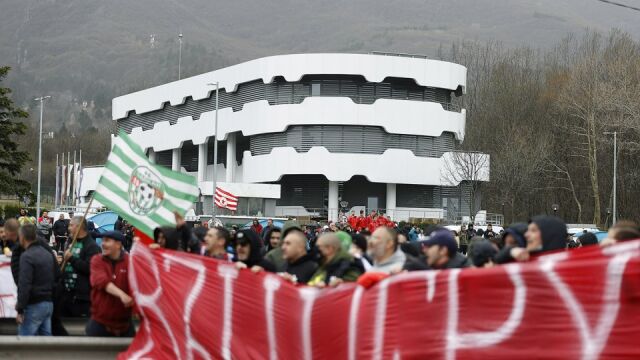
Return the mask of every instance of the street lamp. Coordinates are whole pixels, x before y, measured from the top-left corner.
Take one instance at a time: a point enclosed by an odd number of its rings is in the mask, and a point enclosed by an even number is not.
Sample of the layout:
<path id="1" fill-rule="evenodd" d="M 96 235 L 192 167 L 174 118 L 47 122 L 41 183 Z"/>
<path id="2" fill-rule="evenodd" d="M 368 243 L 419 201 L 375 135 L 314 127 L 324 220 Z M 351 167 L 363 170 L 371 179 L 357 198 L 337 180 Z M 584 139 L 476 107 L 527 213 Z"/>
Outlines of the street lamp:
<path id="1" fill-rule="evenodd" d="M 558 204 L 554 204 L 552 205 L 552 209 L 554 212 L 554 216 L 557 216 L 557 211 L 559 210 L 559 206 Z"/>
<path id="2" fill-rule="evenodd" d="M 218 148 L 217 144 L 218 124 L 218 119 L 219 97 L 219 81 L 214 83 L 208 83 L 207 86 L 216 86 L 215 105 L 214 132 L 214 150 L 213 173 L 213 185 L 212 220 L 215 219 L 216 212 L 215 197 L 216 190 L 217 186 L 217 164 Z M 227 168 L 231 165 L 227 164 Z"/>
<path id="3" fill-rule="evenodd" d="M 182 42 L 183 34 L 180 32 L 178 36 L 179 42 L 179 55 L 178 74 L 178 80 L 182 79 L 181 78 L 181 58 Z"/>
<path id="4" fill-rule="evenodd" d="M 42 160 L 42 134 L 43 118 L 43 114 L 44 100 L 51 98 L 51 96 L 42 96 L 33 100 L 40 102 L 40 109 L 39 132 L 39 138 L 38 161 L 38 168 L 37 191 L 37 201 L 36 220 L 40 218 L 41 202 L 41 176 L 42 168 L 41 170 Z"/>
<path id="5" fill-rule="evenodd" d="M 613 165 L 613 203 L 612 220 L 612 224 L 615 224 L 617 220 L 617 131 L 612 132 L 603 132 L 608 135 L 613 134 L 614 140 L 613 158 L 614 156 Z"/>

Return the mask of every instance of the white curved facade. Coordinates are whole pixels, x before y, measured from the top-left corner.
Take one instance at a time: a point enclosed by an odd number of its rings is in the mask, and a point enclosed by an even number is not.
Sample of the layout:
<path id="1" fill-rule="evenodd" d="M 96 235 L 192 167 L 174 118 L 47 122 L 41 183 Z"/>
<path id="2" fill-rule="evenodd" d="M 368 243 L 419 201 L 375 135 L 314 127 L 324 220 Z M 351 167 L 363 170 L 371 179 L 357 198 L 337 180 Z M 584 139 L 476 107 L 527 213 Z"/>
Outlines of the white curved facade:
<path id="1" fill-rule="evenodd" d="M 387 77 L 393 77 L 414 79 L 419 85 L 456 90 L 460 85 L 464 91 L 466 84 L 466 68 L 460 65 L 441 61 L 417 58 L 356 54 L 294 54 L 265 57 L 258 59 L 140 91 L 113 99 L 112 114 L 114 120 L 124 118 L 129 111 L 143 113 L 161 109 L 165 102 L 174 106 L 183 103 L 189 95 L 196 100 L 207 98 L 213 89 L 209 84 L 218 82 L 220 88 L 233 93 L 239 84 L 258 79 L 270 84 L 276 76 L 281 76 L 292 82 L 300 80 L 305 74 L 340 74 L 361 75 L 371 82 L 381 82 Z"/>
<path id="2" fill-rule="evenodd" d="M 433 213 L 446 214 L 447 203 L 458 204 L 455 212 L 462 212 L 465 181 L 489 181 L 488 158 L 484 170 L 467 178 L 458 174 L 453 184 L 443 171 L 451 172 L 450 154 L 464 138 L 466 113 L 455 99 L 463 94 L 466 83 L 466 68 L 457 64 L 413 57 L 356 54 L 297 54 L 266 57 L 115 98 L 113 102 L 113 119 L 160 164 L 198 175 L 204 197 L 213 194 L 211 187 L 213 160 L 213 136 L 219 140 L 218 179 L 229 188 L 242 188 L 242 195 L 264 199 L 261 213 L 275 216 L 275 209 L 301 208 L 310 213 L 324 213 L 335 219 L 343 201 L 350 207 L 382 208 L 398 220 L 404 217 L 393 212 L 397 209 L 427 209 Z M 215 131 L 215 88 L 208 84 L 216 82 L 220 85 L 217 135 Z M 205 213 L 212 203 L 205 198 Z"/>
<path id="3" fill-rule="evenodd" d="M 462 141 L 464 137 L 465 113 L 464 108 L 460 113 L 445 110 L 437 103 L 381 99 L 370 105 L 356 104 L 347 98 L 333 97 L 309 97 L 301 104 L 271 105 L 263 100 L 246 104 L 242 111 L 234 112 L 229 108 L 219 110 L 218 131 L 218 140 L 225 140 L 228 134 L 240 131 L 245 137 L 262 133 L 283 132 L 291 125 L 333 124 L 379 126 L 393 134 L 410 134 L 428 136 L 439 136 L 444 132 L 454 133 L 457 140 Z M 141 127 L 132 128 L 131 137 L 145 149 L 152 149 L 157 152 L 179 147 L 186 141 L 192 141 L 194 145 L 202 144 L 215 134 L 214 125 L 215 111 L 204 112 L 195 122 L 191 116 L 178 118 L 176 125 L 170 125 L 169 121 L 156 122 L 152 129 L 144 131 Z M 419 123 L 414 119 L 423 119 Z"/>

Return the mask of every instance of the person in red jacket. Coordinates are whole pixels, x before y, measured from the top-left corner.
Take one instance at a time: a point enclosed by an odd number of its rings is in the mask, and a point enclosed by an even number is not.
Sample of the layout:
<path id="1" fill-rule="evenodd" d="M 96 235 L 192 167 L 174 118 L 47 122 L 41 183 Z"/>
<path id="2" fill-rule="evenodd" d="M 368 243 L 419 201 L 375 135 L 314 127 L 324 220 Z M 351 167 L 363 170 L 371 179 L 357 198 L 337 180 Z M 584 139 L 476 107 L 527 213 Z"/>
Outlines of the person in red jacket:
<path id="1" fill-rule="evenodd" d="M 364 215 L 364 210 L 362 210 L 360 211 L 360 215 L 358 218 L 357 226 L 357 230 L 360 231 L 367 229 L 369 225 L 369 218 Z"/>
<path id="2" fill-rule="evenodd" d="M 349 216 L 347 221 L 353 232 L 358 230 L 358 217 L 356 217 L 355 212 L 356 211 L 351 211 L 350 216 Z"/>
<path id="3" fill-rule="evenodd" d="M 90 274 L 91 292 L 91 316 L 85 328 L 86 336 L 111 337 L 132 337 L 136 334 L 132 320 L 131 308 L 133 304 L 128 281 L 128 270 L 129 256 L 124 250 L 123 246 L 124 238 L 123 234 L 117 231 L 110 231 L 102 234 L 102 255 L 93 257 L 90 264 L 91 268 Z"/>

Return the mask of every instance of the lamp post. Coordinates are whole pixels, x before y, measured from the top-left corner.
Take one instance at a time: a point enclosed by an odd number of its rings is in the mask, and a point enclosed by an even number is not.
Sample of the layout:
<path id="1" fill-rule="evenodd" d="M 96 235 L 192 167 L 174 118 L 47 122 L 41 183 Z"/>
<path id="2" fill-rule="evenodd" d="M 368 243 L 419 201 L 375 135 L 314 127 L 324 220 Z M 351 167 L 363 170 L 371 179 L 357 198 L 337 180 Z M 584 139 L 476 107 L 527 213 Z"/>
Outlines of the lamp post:
<path id="1" fill-rule="evenodd" d="M 612 132 L 603 132 L 608 135 L 613 134 L 614 139 L 613 154 L 613 197 L 612 224 L 615 224 L 617 221 L 617 131 Z"/>
<path id="2" fill-rule="evenodd" d="M 559 206 L 558 204 L 554 204 L 552 205 L 552 209 L 554 212 L 554 216 L 557 216 L 557 211 L 559 210 Z"/>
<path id="3" fill-rule="evenodd" d="M 178 80 L 182 79 L 181 78 L 181 58 L 182 42 L 183 34 L 180 32 L 178 36 L 179 42 L 179 54 L 178 73 Z"/>
<path id="4" fill-rule="evenodd" d="M 217 144 L 218 126 L 218 119 L 219 97 L 219 82 L 214 83 L 208 83 L 207 86 L 216 86 L 215 105 L 214 132 L 214 149 L 213 172 L 213 188 L 212 217 L 214 221 L 216 213 L 215 196 L 217 185 L 217 162 L 218 148 Z"/>
<path id="5" fill-rule="evenodd" d="M 43 118 L 43 114 L 44 100 L 48 99 L 52 96 L 42 96 L 33 100 L 40 102 L 40 109 L 39 132 L 39 138 L 38 161 L 38 168 L 37 191 L 37 201 L 36 220 L 40 217 L 41 204 L 41 176 L 42 168 L 41 170 L 42 160 L 42 136 Z"/>

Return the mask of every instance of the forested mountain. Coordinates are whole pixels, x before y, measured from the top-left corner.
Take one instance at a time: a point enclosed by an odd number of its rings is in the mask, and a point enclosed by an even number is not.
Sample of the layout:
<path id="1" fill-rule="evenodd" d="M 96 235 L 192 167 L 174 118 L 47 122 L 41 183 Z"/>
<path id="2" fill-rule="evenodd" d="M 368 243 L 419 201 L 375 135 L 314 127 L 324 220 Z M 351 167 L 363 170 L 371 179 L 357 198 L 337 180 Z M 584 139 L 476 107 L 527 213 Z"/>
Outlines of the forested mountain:
<path id="1" fill-rule="evenodd" d="M 33 98 L 44 94 L 54 96 L 46 103 L 45 132 L 55 131 L 54 141 L 45 141 L 45 174 L 51 174 L 56 153 L 82 148 L 85 164 L 104 162 L 113 125 L 110 116 L 111 98 L 178 78 L 178 33 L 183 33 L 182 76 L 186 77 L 261 56 L 300 52 L 367 52 L 373 50 L 424 54 L 436 58 L 451 59 L 469 67 L 468 124 L 468 145 L 500 157 L 499 149 L 479 140 L 487 138 L 493 126 L 506 133 L 521 124 L 515 120 L 506 127 L 507 114 L 525 105 L 530 106 L 519 121 L 525 122 L 536 116 L 535 110 L 545 110 L 545 120 L 535 124 L 543 127 L 553 122 L 550 117 L 567 116 L 560 107 L 539 108 L 543 102 L 528 104 L 527 98 L 509 97 L 510 104 L 499 102 L 495 92 L 501 76 L 523 76 L 539 70 L 540 77 L 518 85 L 519 89 L 503 89 L 505 94 L 535 90 L 541 100 L 558 94 L 543 91 L 554 87 L 549 82 L 563 79 L 557 55 L 554 61 L 547 59 L 571 32 L 580 39 L 588 28 L 607 36 L 613 27 L 620 29 L 636 42 L 640 35 L 640 12 L 592 0 L 549 0 L 527 1 L 495 0 L 351 0 L 236 0 L 232 1 L 188 0 L 1 0 L 0 5 L 0 64 L 13 67 L 5 85 L 11 87 L 16 105 L 29 109 L 33 125 L 38 112 Z M 557 165 L 584 181 L 588 192 L 570 195 L 591 207 L 593 183 L 577 170 L 590 167 L 555 161 Z M 37 131 L 32 125 L 22 144 L 35 160 Z M 527 213 L 543 206 L 548 201 L 533 194 L 525 199 L 537 201 Z M 499 212 L 504 201 L 496 198 L 489 203 Z M 539 151 L 564 151 L 557 143 Z M 489 60 L 479 65 L 483 47 Z M 544 136 L 527 127 L 530 137 Z M 27 166 L 23 175 L 29 177 L 33 163 Z M 568 188 L 565 176 L 565 180 L 554 188 Z M 44 176 L 45 185 L 52 185 L 52 179 Z M 512 199 L 506 192 L 501 198 Z M 545 184 L 526 185 L 538 188 Z M 599 211 L 604 215 L 605 203 Z"/>

